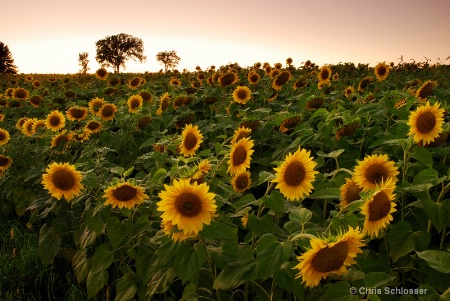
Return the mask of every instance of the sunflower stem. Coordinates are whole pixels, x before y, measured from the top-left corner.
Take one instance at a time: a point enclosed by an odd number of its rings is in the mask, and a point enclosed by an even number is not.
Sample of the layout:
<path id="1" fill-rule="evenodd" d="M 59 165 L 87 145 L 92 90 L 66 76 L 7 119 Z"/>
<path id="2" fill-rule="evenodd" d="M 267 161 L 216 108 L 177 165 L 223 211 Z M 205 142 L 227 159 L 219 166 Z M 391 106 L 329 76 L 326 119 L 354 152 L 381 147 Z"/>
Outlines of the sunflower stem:
<path id="1" fill-rule="evenodd" d="M 206 241 L 203 236 L 202 239 L 201 237 L 202 241 L 207 251 L 207 259 L 210 270 L 210 272 L 213 282 L 215 282 L 216 278 L 216 276 L 213 264 L 208 251 L 207 248 Z M 216 289 L 216 292 L 217 300 L 220 301 L 221 299 L 219 291 L 219 289 Z"/>
<path id="2" fill-rule="evenodd" d="M 406 175 L 408 156 L 408 151 L 405 147 L 404 149 L 403 167 L 402 170 L 402 178 L 403 182 L 406 181 Z M 404 189 L 402 192 L 401 211 L 401 220 L 404 221 L 405 215 L 405 205 L 406 193 Z"/>
<path id="3" fill-rule="evenodd" d="M 270 296 L 270 301 L 273 301 L 274 300 L 275 286 L 276 288 L 275 282 L 275 281 L 276 280 L 272 279 L 271 291 Z"/>
<path id="4" fill-rule="evenodd" d="M 443 250 L 444 248 L 445 239 L 447 232 L 446 234 L 446 230 L 447 226 L 444 226 L 442 233 L 440 245 L 440 250 Z"/>
<path id="5" fill-rule="evenodd" d="M 324 198 L 323 214 L 323 219 L 326 220 L 327 214 L 327 202 Z"/>

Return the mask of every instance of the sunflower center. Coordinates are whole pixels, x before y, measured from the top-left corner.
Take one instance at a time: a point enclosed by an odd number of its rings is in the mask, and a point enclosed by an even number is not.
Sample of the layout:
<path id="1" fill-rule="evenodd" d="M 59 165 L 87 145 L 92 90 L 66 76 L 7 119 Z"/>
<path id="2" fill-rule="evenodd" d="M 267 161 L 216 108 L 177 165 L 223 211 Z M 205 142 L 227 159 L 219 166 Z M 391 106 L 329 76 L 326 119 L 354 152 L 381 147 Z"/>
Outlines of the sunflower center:
<path id="1" fill-rule="evenodd" d="M 194 148 L 196 146 L 197 142 L 197 138 L 195 134 L 193 133 L 188 133 L 185 138 L 184 140 L 184 144 L 187 149 L 190 150 Z"/>
<path id="2" fill-rule="evenodd" d="M 346 193 L 344 197 L 345 199 L 346 204 L 349 204 L 355 201 L 360 199 L 360 197 L 359 193 L 360 193 L 362 189 L 356 185 L 350 185 L 352 186 L 348 187 Z"/>
<path id="3" fill-rule="evenodd" d="M 234 166 L 238 166 L 244 163 L 247 157 L 247 152 L 245 147 L 241 145 L 236 148 L 233 154 L 233 156 L 232 161 Z"/>
<path id="4" fill-rule="evenodd" d="M 245 174 L 240 174 L 236 180 L 236 187 L 240 190 L 247 188 L 249 181 L 249 179 L 247 175 Z"/>
<path id="5" fill-rule="evenodd" d="M 228 73 L 220 78 L 220 82 L 222 86 L 227 86 L 232 84 L 235 80 L 235 74 L 233 73 Z"/>
<path id="6" fill-rule="evenodd" d="M 56 170 L 52 175 L 52 182 L 55 187 L 61 190 L 68 190 L 73 188 L 75 184 L 75 180 L 72 173 L 69 172 L 65 170 Z"/>
<path id="7" fill-rule="evenodd" d="M 132 99 L 131 103 L 131 107 L 134 108 L 139 107 L 140 103 L 138 99 Z"/>
<path id="8" fill-rule="evenodd" d="M 381 66 L 378 70 L 378 74 L 381 76 L 385 75 L 387 70 L 386 69 L 384 66 Z"/>
<path id="9" fill-rule="evenodd" d="M 383 179 L 387 179 L 388 177 L 387 171 L 385 167 L 379 164 L 372 164 L 366 169 L 365 176 L 368 181 L 372 183 L 377 184 L 381 183 Z"/>
<path id="10" fill-rule="evenodd" d="M 240 132 L 236 139 L 235 143 L 236 141 L 236 143 L 240 140 L 244 138 L 246 138 L 250 136 L 250 134 L 246 132 Z"/>
<path id="11" fill-rule="evenodd" d="M 70 112 L 73 117 L 77 119 L 82 118 L 84 115 L 84 111 L 82 109 L 74 108 L 70 110 Z"/>
<path id="12" fill-rule="evenodd" d="M 183 216 L 188 217 L 192 217 L 196 216 L 201 212 L 202 208 L 202 204 L 201 200 L 196 194 L 188 192 L 184 192 L 177 196 L 175 200 L 175 205 L 178 213 L 179 213 Z"/>
<path id="13" fill-rule="evenodd" d="M 237 97 L 242 100 L 246 99 L 247 97 L 247 91 L 243 89 L 241 89 L 237 91 Z"/>
<path id="14" fill-rule="evenodd" d="M 60 124 L 60 120 L 59 116 L 51 116 L 50 121 L 49 119 L 49 123 L 53 126 L 58 126 Z"/>
<path id="15" fill-rule="evenodd" d="M 123 185 L 113 190 L 112 194 L 115 199 L 122 202 L 126 202 L 131 200 L 136 196 L 137 192 L 137 190 L 133 187 L 127 185 Z"/>
<path id="16" fill-rule="evenodd" d="M 259 79 L 258 75 L 254 74 L 250 77 L 250 82 L 254 83 L 258 81 Z"/>
<path id="17" fill-rule="evenodd" d="M 6 134 L 5 133 L 0 131 L 0 141 L 6 140 Z"/>
<path id="18" fill-rule="evenodd" d="M 135 87 L 133 86 L 138 86 L 140 84 L 140 80 L 139 78 L 135 78 L 130 82 L 131 86 Z"/>
<path id="19" fill-rule="evenodd" d="M 303 165 L 299 162 L 298 161 L 294 161 L 288 165 L 285 171 L 284 178 L 284 180 L 288 186 L 298 186 L 304 179 L 306 175 L 305 169 Z"/>
<path id="20" fill-rule="evenodd" d="M 104 106 L 102 111 L 102 115 L 106 117 L 109 117 L 113 115 L 114 111 L 112 107 L 113 106 Z"/>
<path id="21" fill-rule="evenodd" d="M 379 191 L 373 195 L 373 199 L 372 200 L 369 204 L 369 220 L 372 221 L 377 221 L 385 217 L 389 214 L 391 207 L 391 202 L 389 199 L 388 195 L 383 191 Z"/>
<path id="22" fill-rule="evenodd" d="M 317 252 L 311 262 L 311 266 L 317 271 L 323 273 L 327 273 L 339 269 L 344 263 L 347 257 L 349 249 L 347 242 L 343 241 L 336 244 L 332 247 L 326 247 Z"/>
<path id="23" fill-rule="evenodd" d="M 424 112 L 424 113 L 419 116 L 418 116 L 416 124 L 418 131 L 422 133 L 428 133 L 433 130 L 436 124 L 436 117 L 434 113 L 432 112 Z"/>
<path id="24" fill-rule="evenodd" d="M 161 104 L 161 108 L 163 111 L 167 109 L 169 105 L 169 100 L 170 99 L 166 98 L 162 100 Z"/>
<path id="25" fill-rule="evenodd" d="M 68 136 L 64 135 L 60 136 L 55 140 L 55 145 L 57 146 L 67 143 L 69 140 Z"/>
<path id="26" fill-rule="evenodd" d="M 328 79 L 329 77 L 329 71 L 327 69 L 323 69 L 325 70 L 322 70 L 321 75 L 321 79 L 324 80 Z"/>
<path id="27" fill-rule="evenodd" d="M 0 157 L 0 166 L 4 166 L 8 165 L 9 161 L 10 160 L 6 157 Z"/>
<path id="28" fill-rule="evenodd" d="M 277 77 L 276 82 L 276 84 L 281 86 L 282 85 L 283 85 L 288 81 L 290 76 L 288 75 L 291 75 L 287 72 L 283 72 Z"/>

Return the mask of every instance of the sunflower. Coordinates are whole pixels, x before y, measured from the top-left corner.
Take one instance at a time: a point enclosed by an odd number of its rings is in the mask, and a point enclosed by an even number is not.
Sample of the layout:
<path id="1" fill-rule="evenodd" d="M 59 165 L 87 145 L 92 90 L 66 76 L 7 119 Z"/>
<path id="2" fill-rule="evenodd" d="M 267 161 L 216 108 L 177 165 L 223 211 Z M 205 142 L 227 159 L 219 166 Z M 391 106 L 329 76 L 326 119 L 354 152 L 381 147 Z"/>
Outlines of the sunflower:
<path id="1" fill-rule="evenodd" d="M 10 98 L 14 96 L 13 95 L 14 88 L 8 88 L 5 90 L 5 94 L 6 98 Z"/>
<path id="2" fill-rule="evenodd" d="M 280 69 L 278 69 L 274 68 L 274 70 L 273 68 L 269 76 L 272 78 L 276 78 L 281 72 Z"/>
<path id="3" fill-rule="evenodd" d="M 367 86 L 369 84 L 372 82 L 372 78 L 370 77 L 366 77 L 360 81 L 358 87 L 358 91 L 360 92 L 364 90 Z"/>
<path id="4" fill-rule="evenodd" d="M 246 120 L 248 121 L 244 121 L 239 124 L 238 128 L 248 128 L 253 131 L 255 131 L 259 128 L 260 124 L 260 121 L 258 120 Z"/>
<path id="5" fill-rule="evenodd" d="M 21 118 L 17 121 L 16 125 L 15 125 L 18 130 L 21 131 L 22 129 L 22 127 L 25 122 L 28 118 L 27 117 L 23 117 Z"/>
<path id="6" fill-rule="evenodd" d="M 77 106 L 73 106 L 75 107 L 71 107 L 66 111 L 66 115 L 69 120 L 74 121 L 80 121 L 86 118 L 88 112 L 86 108 L 81 107 Z"/>
<path id="7" fill-rule="evenodd" d="M 42 183 L 45 189 L 47 189 L 51 195 L 59 200 L 63 197 L 68 201 L 69 201 L 81 193 L 83 186 L 81 183 L 82 179 L 82 176 L 80 172 L 76 170 L 75 166 L 68 163 L 63 163 L 63 164 L 54 162 L 54 163 L 49 164 L 46 170 L 47 173 L 43 174 L 42 179 L 43 177 Z"/>
<path id="8" fill-rule="evenodd" d="M 194 114 L 188 114 L 188 115 L 180 117 L 177 121 L 175 125 L 176 129 L 178 130 L 183 128 L 187 125 L 191 123 L 194 119 Z"/>
<path id="9" fill-rule="evenodd" d="M 247 78 L 249 82 L 249 84 L 258 84 L 260 80 L 260 76 L 257 72 L 253 71 L 252 71 L 248 74 Z"/>
<path id="10" fill-rule="evenodd" d="M 394 183 L 398 180 L 396 177 L 399 173 L 397 170 L 399 168 L 394 166 L 396 164 L 392 161 L 388 161 L 388 157 L 386 154 L 382 155 L 375 155 L 375 154 L 366 157 L 363 161 L 358 161 L 358 165 L 355 167 L 352 179 L 355 183 L 365 191 L 376 189 L 376 185 L 380 184 L 383 181 L 387 181 L 390 177 Z"/>
<path id="11" fill-rule="evenodd" d="M 411 112 L 408 123 L 407 124 L 411 127 L 408 134 L 409 136 L 414 135 L 414 141 L 417 142 L 423 141 L 423 143 L 427 144 L 434 141 L 439 135 L 442 131 L 442 126 L 444 122 L 443 114 L 445 110 L 442 108 L 439 109 L 440 104 L 437 101 L 432 107 L 428 101 L 426 104 L 417 108 L 415 112 Z"/>
<path id="12" fill-rule="evenodd" d="M 278 95 L 278 91 L 272 88 L 272 92 L 268 99 L 269 103 L 270 102 L 274 101 L 277 97 Z"/>
<path id="13" fill-rule="evenodd" d="M 246 215 L 242 216 L 241 219 L 242 226 L 245 228 L 247 227 L 248 217 L 248 213 L 247 211 Z"/>
<path id="14" fill-rule="evenodd" d="M 36 108 L 39 107 L 42 102 L 42 100 L 41 96 L 37 95 L 33 95 L 30 99 L 30 104 L 34 107 Z"/>
<path id="15" fill-rule="evenodd" d="M 98 115 L 98 113 L 101 108 L 105 103 L 104 99 L 102 98 L 103 99 L 98 98 L 94 98 L 89 102 L 89 106 L 90 110 L 93 115 Z"/>
<path id="16" fill-rule="evenodd" d="M 182 135 L 182 142 L 179 148 L 181 153 L 184 157 L 193 156 L 195 155 L 195 153 L 199 147 L 202 142 L 203 136 L 200 132 L 198 128 L 198 126 L 192 126 L 192 124 L 187 124 L 183 130 Z"/>
<path id="17" fill-rule="evenodd" d="M 199 184 L 203 183 L 204 181 L 204 176 L 211 170 L 211 166 L 209 160 L 205 159 L 206 160 L 203 160 L 198 164 L 197 169 L 191 177 L 190 175 L 190 182 L 192 185 L 195 181 L 196 182 Z"/>
<path id="18" fill-rule="evenodd" d="M 250 172 L 246 171 L 243 172 L 239 173 L 234 176 L 231 181 L 232 186 L 235 191 L 239 193 L 242 193 L 251 187 L 251 176 Z"/>
<path id="19" fill-rule="evenodd" d="M 440 133 L 438 137 L 432 142 L 424 144 L 423 141 L 421 141 L 417 144 L 420 146 L 422 146 L 428 148 L 433 148 L 438 147 L 444 144 L 448 139 L 449 135 L 446 133 Z"/>
<path id="20" fill-rule="evenodd" d="M 219 77 L 218 80 L 220 86 L 223 87 L 229 86 L 236 83 L 239 80 L 237 76 L 234 72 L 227 72 L 227 73 Z"/>
<path id="21" fill-rule="evenodd" d="M 365 216 L 364 227 L 364 232 L 373 237 L 373 236 L 377 237 L 380 231 L 384 228 L 393 220 L 392 213 L 398 211 L 395 209 L 396 205 L 393 201 L 395 198 L 395 194 L 393 193 L 395 189 L 395 184 L 390 177 L 376 189 L 368 200 L 364 204 L 361 209 L 361 213 Z"/>
<path id="22" fill-rule="evenodd" d="M 174 242 L 180 242 L 186 239 L 195 238 L 198 236 L 195 232 L 185 233 L 183 231 L 179 231 L 177 228 L 173 226 L 171 221 L 170 220 L 168 221 L 164 221 L 162 222 L 162 226 L 164 234 L 170 237 L 171 237 Z"/>
<path id="23" fill-rule="evenodd" d="M 66 96 L 68 98 L 73 98 L 77 96 L 76 93 L 70 90 L 68 92 L 67 90 L 64 94 L 64 96 Z"/>
<path id="24" fill-rule="evenodd" d="M 133 96 L 129 97 L 128 101 L 127 101 L 129 112 L 135 113 L 139 111 L 138 110 L 142 108 L 143 100 L 141 96 L 139 95 L 131 95 Z"/>
<path id="25" fill-rule="evenodd" d="M 7 144 L 8 143 L 10 139 L 10 135 L 8 131 L 2 128 L 0 128 L 0 146 L 3 145 Z"/>
<path id="26" fill-rule="evenodd" d="M 280 131 L 283 133 L 285 133 L 295 128 L 301 121 L 301 116 L 294 116 L 289 118 L 288 118 L 283 121 L 279 128 L 279 132 Z"/>
<path id="27" fill-rule="evenodd" d="M 115 86 L 121 83 L 121 79 L 119 77 L 115 77 L 110 80 L 108 82 L 109 85 Z"/>
<path id="28" fill-rule="evenodd" d="M 15 99 L 21 100 L 25 100 L 28 99 L 29 93 L 28 91 L 24 89 L 19 87 L 19 88 L 14 89 L 12 93 L 12 97 Z"/>
<path id="29" fill-rule="evenodd" d="M 340 197 L 341 201 L 339 205 L 342 211 L 347 205 L 348 205 L 353 202 L 360 199 L 360 193 L 362 190 L 352 179 L 346 178 L 346 183 L 341 186 L 340 189 Z"/>
<path id="30" fill-rule="evenodd" d="M 25 78 L 26 81 L 28 82 L 32 82 L 34 78 L 33 77 L 32 75 L 27 75 Z"/>
<path id="31" fill-rule="evenodd" d="M 4 120 L 5 119 L 5 115 L 0 113 L 0 122 Z"/>
<path id="32" fill-rule="evenodd" d="M 327 65 L 323 65 L 325 66 L 322 66 L 318 74 L 319 83 L 320 82 L 327 82 L 327 84 L 330 80 L 332 72 L 329 66 Z"/>
<path id="33" fill-rule="evenodd" d="M 233 175 L 246 171 L 246 169 L 250 167 L 251 156 L 255 150 L 252 149 L 254 145 L 253 141 L 248 138 L 243 138 L 233 145 L 230 152 L 229 166 L 227 172 L 230 172 L 231 175 Z"/>
<path id="34" fill-rule="evenodd" d="M 289 56 L 286 60 L 286 64 L 291 65 L 293 63 L 293 59 L 290 57 Z"/>
<path id="35" fill-rule="evenodd" d="M 385 79 L 386 79 L 389 73 L 390 67 L 384 62 L 380 63 L 378 63 L 375 67 L 375 74 L 379 82 Z"/>
<path id="36" fill-rule="evenodd" d="M 245 86 L 238 86 L 233 92 L 232 96 L 235 102 L 239 103 L 240 104 L 245 104 L 250 100 L 251 96 L 251 92 L 249 88 Z"/>
<path id="37" fill-rule="evenodd" d="M 341 126 L 336 130 L 335 136 L 336 140 L 338 140 L 339 141 L 341 137 L 345 137 L 353 135 L 357 130 L 360 124 L 360 123 L 359 119 L 357 119 L 352 122 Z"/>
<path id="38" fill-rule="evenodd" d="M 34 80 L 32 84 L 35 89 L 39 88 L 41 85 L 40 81 L 38 80 Z"/>
<path id="39" fill-rule="evenodd" d="M 136 205 L 138 205 L 142 203 L 144 199 L 148 199 L 150 197 L 145 193 L 144 188 L 126 182 L 115 185 L 110 186 L 105 190 L 103 196 L 106 200 L 103 205 L 111 205 L 114 209 L 114 207 L 118 207 L 120 209 L 124 208 L 132 209 Z"/>
<path id="40" fill-rule="evenodd" d="M 341 275 L 347 273 L 347 267 L 355 263 L 354 259 L 358 253 L 362 253 L 361 247 L 365 245 L 362 241 L 363 235 L 358 228 L 354 229 L 349 226 L 349 230 L 344 234 L 339 235 L 330 241 L 330 239 L 327 240 L 318 238 L 314 238 L 310 240 L 310 244 L 311 248 L 297 258 L 301 262 L 293 268 L 299 270 L 296 279 L 301 277 L 306 286 L 313 287 L 319 285 L 320 281 L 325 278 L 330 274 Z"/>
<path id="41" fill-rule="evenodd" d="M 156 113 L 157 115 L 161 115 L 163 111 L 165 111 L 169 106 L 170 96 L 168 92 L 165 92 L 160 98 L 160 106 Z"/>
<path id="42" fill-rule="evenodd" d="M 0 154 L 0 171 L 4 171 L 8 169 L 11 165 L 13 161 L 10 157 L 6 156 L 4 156 Z"/>
<path id="43" fill-rule="evenodd" d="M 86 124 L 85 129 L 86 130 L 90 131 L 92 133 L 96 133 L 101 131 L 102 127 L 102 123 L 98 121 L 94 120 L 91 120 Z"/>
<path id="44" fill-rule="evenodd" d="M 176 227 L 185 234 L 197 233 L 203 229 L 204 224 L 209 225 L 216 212 L 215 194 L 209 192 L 209 187 L 206 183 L 198 184 L 196 183 L 190 184 L 189 180 L 185 179 L 177 180 L 175 179 L 172 186 L 164 184 L 165 190 L 161 192 L 157 195 L 162 199 L 157 204 L 157 210 L 163 212 L 161 216 L 163 222 L 171 221 L 172 225 Z"/>
<path id="45" fill-rule="evenodd" d="M 317 109 L 322 107 L 324 102 L 324 99 L 319 97 L 317 97 L 310 99 L 306 104 L 306 109 L 308 110 L 312 110 Z"/>
<path id="46" fill-rule="evenodd" d="M 107 121 L 112 120 L 115 116 L 115 112 L 117 111 L 117 107 L 114 104 L 106 103 L 99 109 L 98 115 L 102 120 Z"/>
<path id="47" fill-rule="evenodd" d="M 72 132 L 72 140 L 78 142 L 82 143 L 87 140 L 89 140 L 89 138 L 92 132 L 89 130 L 85 128 L 84 129 L 74 132 Z"/>
<path id="48" fill-rule="evenodd" d="M 252 131 L 250 128 L 243 127 L 239 127 L 235 132 L 231 141 L 231 144 L 234 144 L 241 140 L 241 139 L 250 137 L 250 135 Z"/>
<path id="49" fill-rule="evenodd" d="M 276 90 L 281 90 L 282 86 L 289 81 L 292 77 L 291 73 L 288 71 L 283 71 L 275 78 L 272 84 L 272 87 Z"/>
<path id="50" fill-rule="evenodd" d="M 310 151 L 307 151 L 300 148 L 293 154 L 289 153 L 280 167 L 274 169 L 276 172 L 276 176 L 273 182 L 278 183 L 275 188 L 280 190 L 281 193 L 290 200 L 299 200 L 311 193 L 313 188 L 312 182 L 315 180 L 315 176 L 318 172 L 313 170 L 317 164 L 310 155 Z"/>
<path id="51" fill-rule="evenodd" d="M 69 134 L 64 133 L 60 133 L 52 138 L 51 146 L 52 148 L 61 147 L 59 146 L 67 148 L 72 138 L 72 133 L 67 133 Z"/>
<path id="52" fill-rule="evenodd" d="M 141 91 L 139 94 L 142 98 L 145 103 L 149 103 L 152 102 L 152 94 L 148 91 Z"/>
<path id="53" fill-rule="evenodd" d="M 268 76 L 272 74 L 272 68 L 269 64 L 265 64 L 267 65 L 264 65 L 263 69 L 267 77 Z"/>
<path id="54" fill-rule="evenodd" d="M 351 98 L 355 90 L 353 86 L 350 86 L 346 88 L 345 91 L 345 97 L 350 98 Z"/>
<path id="55" fill-rule="evenodd" d="M 428 80 L 417 90 L 415 94 L 416 96 L 417 97 L 421 99 L 426 99 L 432 93 L 433 89 L 433 87 L 437 86 L 437 83 L 433 81 Z"/>
<path id="56" fill-rule="evenodd" d="M 65 125 L 65 118 L 62 113 L 61 113 L 57 110 L 55 110 L 53 111 L 47 115 L 46 124 L 47 128 L 53 131 L 58 131 L 62 129 Z"/>
<path id="57" fill-rule="evenodd" d="M 254 65 L 254 68 L 257 69 L 261 68 L 261 63 L 260 62 L 256 62 Z"/>
<path id="58" fill-rule="evenodd" d="M 136 89 L 141 83 L 141 79 L 137 77 L 133 78 L 129 83 L 128 86 L 132 89 Z"/>
<path id="59" fill-rule="evenodd" d="M 305 78 L 299 78 L 298 80 L 294 82 L 293 87 L 294 90 L 296 90 L 307 86 L 308 84 Z"/>
<path id="60" fill-rule="evenodd" d="M 108 72 L 103 68 L 98 69 L 95 73 L 95 75 L 98 79 L 105 80 L 106 80 L 108 76 Z"/>
<path id="61" fill-rule="evenodd" d="M 24 123 L 21 130 L 23 134 L 29 137 L 33 136 L 34 134 L 33 128 L 34 124 L 37 120 L 36 118 L 28 118 Z"/>
<path id="62" fill-rule="evenodd" d="M 332 75 L 334 76 L 331 78 L 335 81 L 339 80 L 339 75 L 340 74 L 336 73 Z"/>
<path id="63" fill-rule="evenodd" d="M 46 120 L 40 119 L 39 120 L 35 120 L 32 127 L 32 131 L 35 135 L 40 129 L 46 130 Z"/>

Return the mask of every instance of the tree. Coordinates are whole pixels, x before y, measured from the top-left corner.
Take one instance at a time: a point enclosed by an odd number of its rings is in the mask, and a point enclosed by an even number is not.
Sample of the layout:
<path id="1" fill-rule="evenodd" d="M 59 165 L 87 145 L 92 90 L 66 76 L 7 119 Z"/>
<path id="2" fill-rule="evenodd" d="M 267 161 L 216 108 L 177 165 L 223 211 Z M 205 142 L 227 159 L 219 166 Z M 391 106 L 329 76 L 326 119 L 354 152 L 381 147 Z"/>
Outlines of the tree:
<path id="1" fill-rule="evenodd" d="M 17 66 L 14 65 L 14 61 L 12 57 L 12 55 L 7 45 L 6 45 L 2 42 L 0 42 L 0 74 L 4 73 L 17 74 Z"/>
<path id="2" fill-rule="evenodd" d="M 86 74 L 89 70 L 90 69 L 88 66 L 89 61 L 88 57 L 88 53 L 86 52 L 82 52 L 84 53 L 79 53 L 79 59 L 78 57 L 79 64 L 81 68 L 79 72 L 82 74 Z"/>
<path id="3" fill-rule="evenodd" d="M 108 36 L 104 39 L 100 40 L 96 42 L 97 50 L 96 60 L 104 67 L 112 67 L 116 73 L 119 73 L 121 67 L 125 68 L 125 63 L 128 59 L 139 60 L 141 63 L 146 60 L 146 56 L 142 54 L 144 50 L 142 40 L 127 34 L 121 33 L 117 35 Z"/>
<path id="4" fill-rule="evenodd" d="M 165 71 L 167 74 L 168 69 L 171 68 L 175 68 L 178 64 L 181 58 L 176 54 L 176 51 L 172 50 L 173 51 L 169 51 L 159 52 L 156 56 L 156 60 L 165 66 Z"/>

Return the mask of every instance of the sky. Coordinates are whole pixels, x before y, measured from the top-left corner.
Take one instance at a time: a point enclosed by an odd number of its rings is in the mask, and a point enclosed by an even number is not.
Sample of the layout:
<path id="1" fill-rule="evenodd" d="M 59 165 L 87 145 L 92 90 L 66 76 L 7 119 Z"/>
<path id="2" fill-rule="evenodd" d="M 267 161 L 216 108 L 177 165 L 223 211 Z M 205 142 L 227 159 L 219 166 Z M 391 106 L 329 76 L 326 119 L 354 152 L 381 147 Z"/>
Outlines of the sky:
<path id="1" fill-rule="evenodd" d="M 318 65 L 343 63 L 347 62 L 369 64 L 373 66 L 382 61 L 399 63 L 402 55 L 404 62 L 430 60 L 434 63 L 440 58 L 441 63 L 450 64 L 450 46 L 450 0 L 229 0 L 225 1 L 207 0 L 173 0 L 169 1 L 145 0 L 120 1 L 116 0 L 1 0 L 0 41 L 8 46 L 20 73 L 75 73 L 79 71 L 78 53 L 88 52 L 90 73 L 94 73 L 100 66 L 96 61 L 96 42 L 108 36 L 123 33 L 142 39 L 147 60 L 143 63 L 127 60 L 125 72 L 156 72 L 164 67 L 155 60 L 157 52 L 175 50 L 181 59 L 177 69 L 194 70 L 197 65 L 204 69 L 212 65 L 217 67 L 236 62 L 243 67 L 252 66 L 255 62 L 285 63 L 286 58 L 291 57 L 296 68 L 308 59 Z"/>

